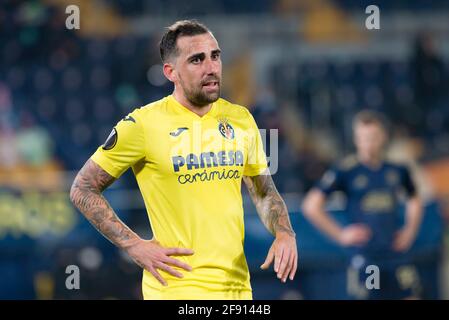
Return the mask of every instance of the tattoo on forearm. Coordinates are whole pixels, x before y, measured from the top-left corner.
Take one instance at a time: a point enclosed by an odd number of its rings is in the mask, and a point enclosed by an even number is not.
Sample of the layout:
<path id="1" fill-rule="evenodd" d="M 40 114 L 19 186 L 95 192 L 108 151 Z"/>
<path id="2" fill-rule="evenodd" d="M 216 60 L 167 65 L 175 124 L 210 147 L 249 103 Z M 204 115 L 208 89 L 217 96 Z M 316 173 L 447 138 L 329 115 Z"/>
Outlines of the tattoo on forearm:
<path id="1" fill-rule="evenodd" d="M 106 199 L 103 197 L 102 192 L 116 180 L 92 161 L 89 159 L 77 175 L 71 187 L 70 196 L 72 202 L 84 215 L 105 237 L 118 246 L 122 247 L 126 241 L 130 239 L 135 235 L 118 217 L 110 206 Z"/>
<path id="2" fill-rule="evenodd" d="M 273 234 L 280 231 L 285 232 L 295 237 L 295 234 L 291 225 L 286 205 L 276 188 L 271 176 L 272 175 L 261 175 L 250 177 L 244 177 L 244 180 L 259 215 L 262 221 L 269 231 Z"/>

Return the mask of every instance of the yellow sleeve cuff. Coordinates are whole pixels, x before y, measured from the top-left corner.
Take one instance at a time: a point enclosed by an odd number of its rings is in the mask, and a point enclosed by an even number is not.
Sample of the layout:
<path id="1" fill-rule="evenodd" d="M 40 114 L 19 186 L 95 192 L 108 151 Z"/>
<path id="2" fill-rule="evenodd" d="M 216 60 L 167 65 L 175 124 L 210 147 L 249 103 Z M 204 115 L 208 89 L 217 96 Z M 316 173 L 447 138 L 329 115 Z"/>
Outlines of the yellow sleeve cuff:
<path id="1" fill-rule="evenodd" d="M 115 178 L 119 178 L 123 173 L 120 169 L 116 168 L 110 161 L 102 152 L 103 151 L 98 149 L 91 157 L 91 160 L 95 162 L 98 165 L 105 171 L 113 177 Z"/>

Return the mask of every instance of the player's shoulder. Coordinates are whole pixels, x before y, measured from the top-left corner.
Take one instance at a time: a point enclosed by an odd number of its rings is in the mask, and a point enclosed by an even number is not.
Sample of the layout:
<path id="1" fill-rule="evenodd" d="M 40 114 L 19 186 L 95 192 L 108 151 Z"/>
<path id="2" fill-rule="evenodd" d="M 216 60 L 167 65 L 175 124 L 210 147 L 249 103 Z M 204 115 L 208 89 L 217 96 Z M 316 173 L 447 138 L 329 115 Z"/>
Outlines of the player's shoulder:
<path id="1" fill-rule="evenodd" d="M 356 155 L 354 153 L 343 158 L 338 161 L 337 162 L 335 166 L 336 169 L 343 172 L 348 172 L 355 169 L 359 167 L 360 164 L 358 159 Z"/>
<path id="2" fill-rule="evenodd" d="M 401 171 L 409 171 L 409 169 L 410 165 L 407 163 L 403 161 L 400 161 L 388 159 L 384 161 L 384 167 L 387 169 L 391 169 Z"/>
<path id="3" fill-rule="evenodd" d="M 219 98 L 216 102 L 220 109 L 221 108 L 223 112 L 242 118 L 245 117 L 249 119 L 251 119 L 252 116 L 248 108 L 238 104 L 234 103 L 231 102 L 223 98 Z"/>
<path id="4" fill-rule="evenodd" d="M 166 107 L 168 103 L 168 97 L 164 97 L 160 99 L 159 100 L 148 103 L 142 106 L 137 107 L 137 108 L 132 112 L 137 114 L 140 116 L 146 116 L 159 112 L 163 112 Z"/>
<path id="5" fill-rule="evenodd" d="M 161 114 L 165 112 L 166 106 L 168 101 L 167 97 L 163 98 L 146 104 L 141 106 L 139 106 L 132 110 L 123 120 L 129 119 L 133 119 L 130 121 L 136 122 L 148 123 L 148 118 L 153 119 L 159 119 L 158 114 Z"/>

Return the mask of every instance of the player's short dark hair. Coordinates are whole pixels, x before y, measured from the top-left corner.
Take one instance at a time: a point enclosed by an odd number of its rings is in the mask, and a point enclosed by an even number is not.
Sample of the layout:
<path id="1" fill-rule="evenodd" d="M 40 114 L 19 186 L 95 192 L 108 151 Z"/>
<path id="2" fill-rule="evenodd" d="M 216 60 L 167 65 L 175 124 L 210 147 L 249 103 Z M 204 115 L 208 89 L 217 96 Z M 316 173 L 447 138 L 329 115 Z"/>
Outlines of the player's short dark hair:
<path id="1" fill-rule="evenodd" d="M 160 54 L 163 64 L 170 58 L 178 54 L 177 41 L 178 38 L 184 36 L 193 36 L 203 34 L 210 32 L 210 30 L 203 24 L 195 20 L 181 20 L 176 22 L 170 26 L 166 28 L 166 31 L 162 37 L 159 46 L 160 50 Z"/>
<path id="2" fill-rule="evenodd" d="M 362 110 L 355 115 L 353 119 L 353 128 L 360 124 L 364 125 L 368 125 L 372 124 L 377 125 L 387 132 L 388 132 L 388 124 L 386 118 L 380 113 L 373 110 Z"/>

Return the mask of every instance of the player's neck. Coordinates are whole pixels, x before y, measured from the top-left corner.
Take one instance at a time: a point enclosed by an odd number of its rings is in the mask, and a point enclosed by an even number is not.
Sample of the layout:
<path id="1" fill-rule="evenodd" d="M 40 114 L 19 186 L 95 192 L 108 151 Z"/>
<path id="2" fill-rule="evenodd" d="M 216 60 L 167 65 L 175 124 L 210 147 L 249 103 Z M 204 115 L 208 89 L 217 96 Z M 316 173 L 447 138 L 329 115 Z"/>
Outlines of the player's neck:
<path id="1" fill-rule="evenodd" d="M 382 165 L 383 159 L 382 155 L 375 155 L 377 156 L 359 154 L 357 155 L 359 162 L 368 167 L 373 169 L 377 169 Z"/>
<path id="2" fill-rule="evenodd" d="M 184 107 L 201 117 L 203 116 L 211 110 L 212 104 L 210 104 L 206 106 L 196 106 L 190 103 L 190 101 L 183 95 L 179 93 L 175 90 L 172 94 L 176 101 L 178 102 Z"/>

